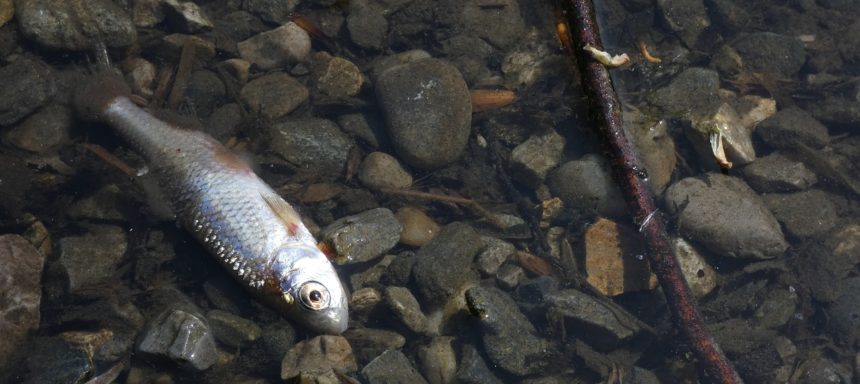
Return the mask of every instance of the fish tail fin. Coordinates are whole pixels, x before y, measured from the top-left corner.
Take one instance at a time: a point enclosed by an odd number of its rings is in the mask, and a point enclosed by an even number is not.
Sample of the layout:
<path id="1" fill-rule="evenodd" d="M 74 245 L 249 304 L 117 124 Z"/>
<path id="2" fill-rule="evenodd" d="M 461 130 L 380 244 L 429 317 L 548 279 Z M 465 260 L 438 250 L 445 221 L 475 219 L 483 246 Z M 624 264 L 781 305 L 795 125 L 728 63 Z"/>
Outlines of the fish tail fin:
<path id="1" fill-rule="evenodd" d="M 98 121 L 109 104 L 118 97 L 128 97 L 131 93 L 129 86 L 127 85 L 122 76 L 109 70 L 104 70 L 90 76 L 81 84 L 77 87 L 74 97 L 74 102 L 78 115 L 84 119 Z"/>

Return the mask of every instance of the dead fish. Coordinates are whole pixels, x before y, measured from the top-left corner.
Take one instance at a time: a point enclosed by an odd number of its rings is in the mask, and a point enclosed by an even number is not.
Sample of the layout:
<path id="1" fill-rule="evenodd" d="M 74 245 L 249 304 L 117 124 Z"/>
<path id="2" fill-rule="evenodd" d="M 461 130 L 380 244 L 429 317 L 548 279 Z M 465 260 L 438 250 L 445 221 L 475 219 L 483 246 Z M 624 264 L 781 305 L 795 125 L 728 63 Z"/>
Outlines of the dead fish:
<path id="1" fill-rule="evenodd" d="M 131 101 L 129 88 L 120 76 L 105 72 L 95 76 L 78 90 L 75 96 L 76 109 L 82 118 L 108 124 L 144 157 L 164 196 L 170 200 L 175 218 L 245 287 L 261 300 L 290 319 L 315 332 L 339 334 L 348 327 L 348 305 L 344 289 L 331 263 L 316 246 L 316 242 L 294 209 L 252 171 L 247 164 L 204 132 L 189 130 L 157 118 Z"/>

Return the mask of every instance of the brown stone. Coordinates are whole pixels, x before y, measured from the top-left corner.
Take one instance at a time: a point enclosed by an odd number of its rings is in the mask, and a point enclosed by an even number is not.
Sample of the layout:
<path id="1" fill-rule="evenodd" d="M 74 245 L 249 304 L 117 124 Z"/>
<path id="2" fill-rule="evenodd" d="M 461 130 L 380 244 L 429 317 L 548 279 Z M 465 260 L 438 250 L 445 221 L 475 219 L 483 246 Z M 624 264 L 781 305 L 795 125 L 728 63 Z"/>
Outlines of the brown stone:
<path id="1" fill-rule="evenodd" d="M 589 227 L 585 235 L 585 264 L 588 282 L 599 291 L 608 296 L 615 296 L 625 293 L 654 289 L 657 285 L 656 276 L 651 272 L 646 259 L 641 237 L 634 230 L 620 225 L 610 220 L 601 218 Z"/>
<path id="2" fill-rule="evenodd" d="M 0 348 L 0 366 L 5 365 L 7 359 L 26 339 L 31 331 L 37 329 L 40 321 L 41 277 L 44 264 L 44 256 L 35 249 L 32 244 L 19 235 L 10 234 L 0 236 L 0 292 Z"/>

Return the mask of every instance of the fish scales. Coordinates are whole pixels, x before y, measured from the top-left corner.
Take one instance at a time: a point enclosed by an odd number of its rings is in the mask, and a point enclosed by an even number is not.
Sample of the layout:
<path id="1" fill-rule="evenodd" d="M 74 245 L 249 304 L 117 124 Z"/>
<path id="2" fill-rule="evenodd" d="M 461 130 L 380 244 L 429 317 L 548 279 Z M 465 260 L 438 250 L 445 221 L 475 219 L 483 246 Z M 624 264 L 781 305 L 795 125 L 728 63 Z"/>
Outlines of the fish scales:
<path id="1" fill-rule="evenodd" d="M 325 333 L 341 333 L 347 326 L 347 310 L 346 297 L 341 284 L 330 262 L 316 247 L 316 242 L 294 209 L 235 155 L 205 133 L 186 129 L 157 118 L 131 101 L 124 83 L 114 76 L 104 75 L 80 89 L 76 98 L 77 108 L 83 117 L 104 122 L 111 126 L 145 158 L 164 195 L 169 199 L 177 219 L 243 285 L 272 307 L 313 330 Z"/>

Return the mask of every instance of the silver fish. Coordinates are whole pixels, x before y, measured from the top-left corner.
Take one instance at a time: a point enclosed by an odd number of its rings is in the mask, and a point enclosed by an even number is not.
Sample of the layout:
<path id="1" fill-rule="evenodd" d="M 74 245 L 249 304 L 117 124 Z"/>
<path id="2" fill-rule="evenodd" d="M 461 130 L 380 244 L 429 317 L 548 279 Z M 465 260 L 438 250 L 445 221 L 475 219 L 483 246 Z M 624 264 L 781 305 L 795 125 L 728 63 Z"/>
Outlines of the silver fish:
<path id="1" fill-rule="evenodd" d="M 316 246 L 316 242 L 294 209 L 252 171 L 244 162 L 214 139 L 202 132 L 185 129 L 157 118 L 131 101 L 129 88 L 119 76 L 105 73 L 96 76 L 76 92 L 75 101 L 78 112 L 83 118 L 107 123 L 144 156 L 164 195 L 170 200 L 174 213 L 183 226 L 209 250 L 232 275 L 261 300 L 291 319 L 316 332 L 338 334 L 346 329 L 348 321 L 348 307 L 345 293 L 337 274 L 328 259 Z"/>

